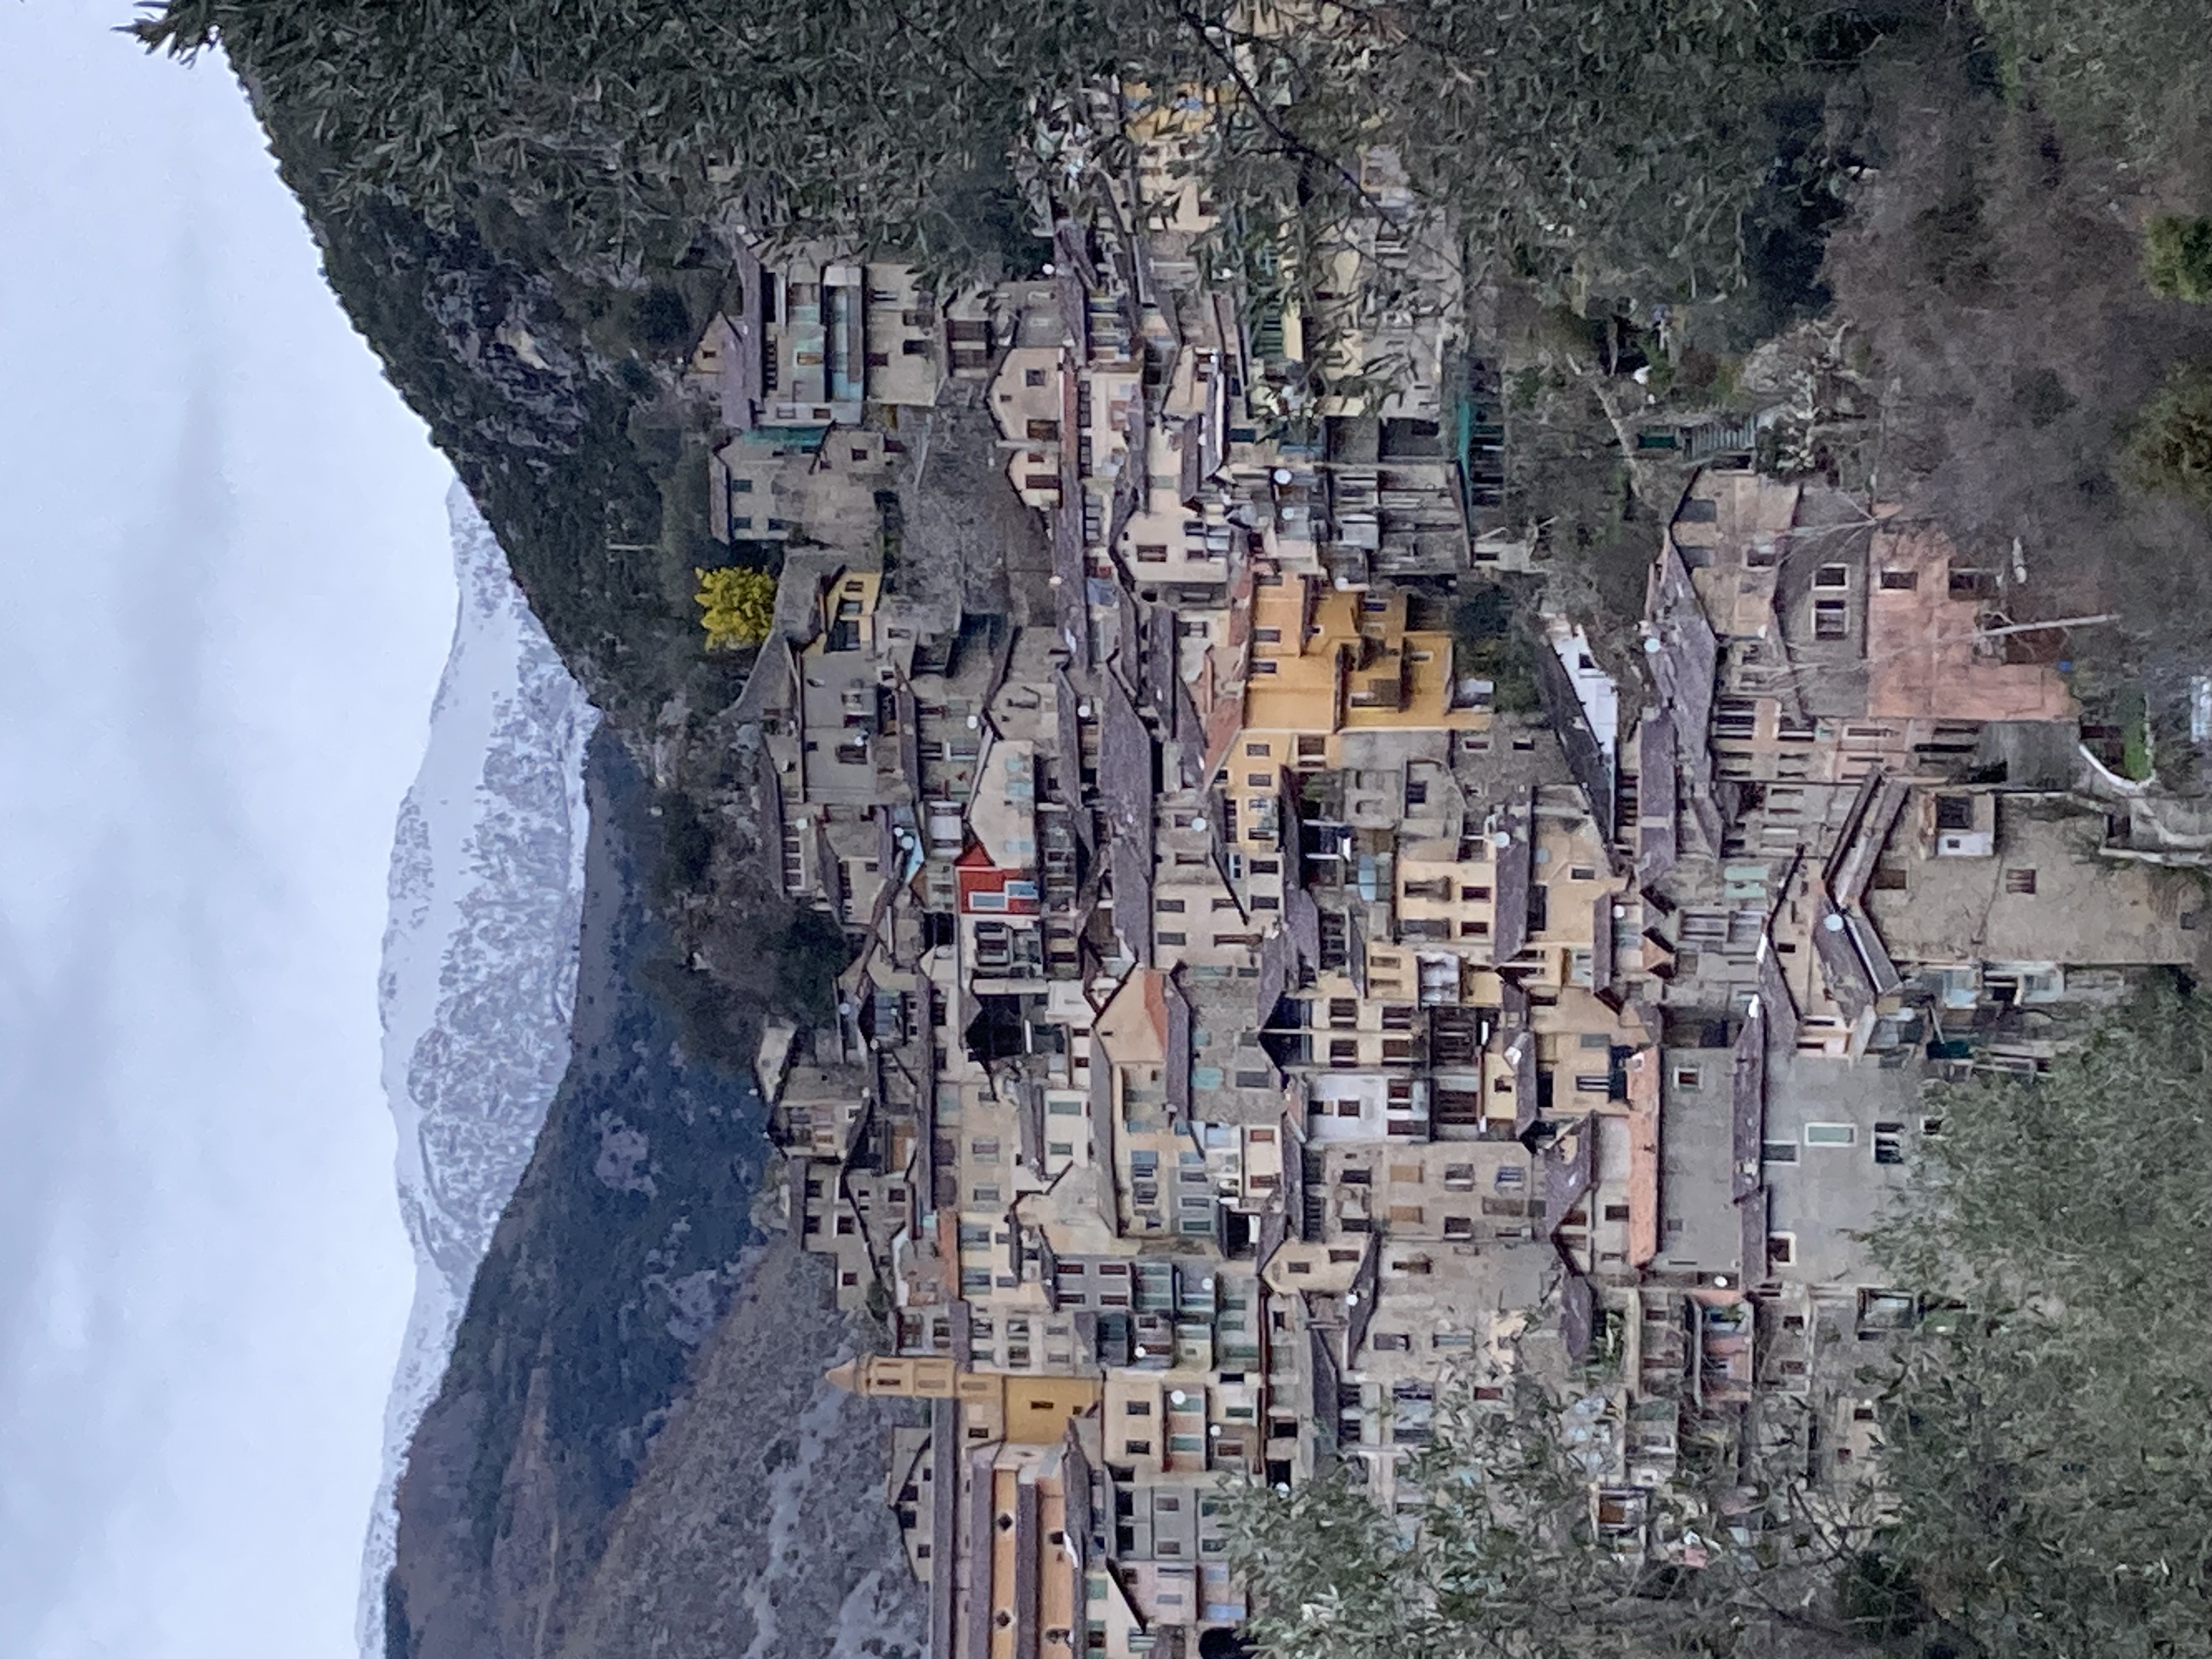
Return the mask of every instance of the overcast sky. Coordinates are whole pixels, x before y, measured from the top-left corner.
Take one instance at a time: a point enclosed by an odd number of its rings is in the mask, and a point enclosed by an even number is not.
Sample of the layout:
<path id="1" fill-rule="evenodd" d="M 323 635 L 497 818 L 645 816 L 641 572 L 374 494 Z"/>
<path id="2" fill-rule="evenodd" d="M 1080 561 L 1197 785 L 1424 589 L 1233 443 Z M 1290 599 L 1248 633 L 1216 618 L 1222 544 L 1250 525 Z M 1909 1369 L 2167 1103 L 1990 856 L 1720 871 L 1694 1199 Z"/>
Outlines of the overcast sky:
<path id="1" fill-rule="evenodd" d="M 0 1653 L 34 1659 L 313 1659 L 350 1653 L 361 1543 L 380 1457 L 381 1415 L 413 1277 L 392 1189 L 392 1130 L 379 1091 L 375 980 L 393 814 L 416 763 L 455 605 L 441 498 L 449 475 L 321 283 L 313 244 L 224 66 L 153 62 L 110 31 L 126 0 L 0 3 Z"/>

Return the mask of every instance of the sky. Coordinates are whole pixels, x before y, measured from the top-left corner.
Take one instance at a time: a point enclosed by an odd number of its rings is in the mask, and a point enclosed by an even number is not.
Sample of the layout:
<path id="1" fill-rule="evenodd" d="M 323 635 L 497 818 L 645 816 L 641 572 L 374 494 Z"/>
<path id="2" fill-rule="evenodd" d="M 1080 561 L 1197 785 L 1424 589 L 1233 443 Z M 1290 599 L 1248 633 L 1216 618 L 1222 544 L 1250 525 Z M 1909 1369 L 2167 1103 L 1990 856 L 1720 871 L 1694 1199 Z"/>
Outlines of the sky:
<path id="1" fill-rule="evenodd" d="M 25 1659 L 311 1659 L 351 1654 L 362 1542 L 381 1457 L 382 1414 L 413 1279 L 392 1188 L 392 1128 L 378 1086 L 377 969 L 393 814 L 418 762 L 456 605 L 441 498 L 451 475 L 324 285 L 311 239 L 225 66 L 150 60 L 112 30 L 126 0 L 0 0 L 0 1653 Z"/>

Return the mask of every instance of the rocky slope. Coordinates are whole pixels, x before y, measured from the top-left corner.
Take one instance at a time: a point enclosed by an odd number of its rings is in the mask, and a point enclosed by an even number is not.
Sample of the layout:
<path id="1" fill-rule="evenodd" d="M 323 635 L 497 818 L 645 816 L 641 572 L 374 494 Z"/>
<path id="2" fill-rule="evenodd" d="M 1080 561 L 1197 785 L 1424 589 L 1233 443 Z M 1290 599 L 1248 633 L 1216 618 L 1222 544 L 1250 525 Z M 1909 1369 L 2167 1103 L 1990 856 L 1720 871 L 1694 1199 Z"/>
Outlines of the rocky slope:
<path id="1" fill-rule="evenodd" d="M 385 1653 L 392 1659 L 509 1659 L 652 1653 L 676 1659 L 740 1652 L 808 1659 L 907 1641 L 919 1611 L 880 1490 L 882 1407 L 828 1393 L 821 1373 L 866 1336 L 832 1310 L 826 1263 L 756 1229 L 752 1217 L 769 1157 L 763 1105 L 748 1077 L 687 1054 L 678 1020 L 654 988 L 667 943 L 647 902 L 660 833 L 651 791 L 620 743 L 605 729 L 592 740 L 584 773 L 590 816 L 571 1059 L 533 1152 L 476 1277 L 444 1378 L 415 1434 L 399 1485 L 395 1562 L 384 1586 Z"/>
<path id="2" fill-rule="evenodd" d="M 424 762 L 398 815 L 389 884 L 391 908 L 380 980 L 386 1094 L 397 1122 L 399 1200 L 417 1259 L 416 1291 L 386 1417 L 386 1469 L 366 1547 L 361 1636 L 364 1653 L 383 1651 L 383 1586 L 394 1561 L 397 1484 L 409 1441 L 440 1383 L 471 1284 L 568 1063 L 587 820 L 581 778 L 585 747 L 599 720 L 516 587 L 495 537 L 458 483 L 447 499 L 459 598 L 454 639 L 436 697 Z"/>

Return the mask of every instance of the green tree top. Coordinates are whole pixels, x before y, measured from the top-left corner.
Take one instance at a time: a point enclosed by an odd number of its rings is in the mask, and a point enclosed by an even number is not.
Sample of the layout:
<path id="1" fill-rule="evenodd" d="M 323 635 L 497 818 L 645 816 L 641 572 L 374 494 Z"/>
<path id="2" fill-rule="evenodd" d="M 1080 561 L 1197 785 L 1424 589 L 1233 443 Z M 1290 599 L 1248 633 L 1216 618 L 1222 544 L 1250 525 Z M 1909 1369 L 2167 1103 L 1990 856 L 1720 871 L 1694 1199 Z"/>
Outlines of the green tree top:
<path id="1" fill-rule="evenodd" d="M 2144 231 L 2144 263 L 2146 280 L 2152 290 L 2160 295 L 2200 304 L 2212 304 L 2212 217 L 2165 215 L 2150 219 Z"/>
<path id="2" fill-rule="evenodd" d="M 2135 483 L 2144 488 L 2181 496 L 2212 507 L 2212 367 L 2185 366 L 2175 369 L 2164 387 L 2149 399 L 2139 415 L 2125 452 L 2126 468 Z"/>

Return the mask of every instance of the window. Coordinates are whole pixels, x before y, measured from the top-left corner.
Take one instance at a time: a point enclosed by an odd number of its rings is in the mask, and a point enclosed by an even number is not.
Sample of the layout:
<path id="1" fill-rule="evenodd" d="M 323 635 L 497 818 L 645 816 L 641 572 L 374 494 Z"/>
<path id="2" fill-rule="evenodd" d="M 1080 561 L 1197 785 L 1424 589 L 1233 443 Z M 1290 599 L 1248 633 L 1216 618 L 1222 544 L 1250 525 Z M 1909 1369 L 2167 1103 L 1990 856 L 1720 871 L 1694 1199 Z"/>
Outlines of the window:
<path id="1" fill-rule="evenodd" d="M 1975 824 L 1972 797 L 1960 795 L 1939 795 L 1936 801 L 1936 826 L 1938 830 L 1971 831 Z"/>
<path id="2" fill-rule="evenodd" d="M 1887 1165 L 1902 1165 L 1905 1162 L 1904 1145 L 1905 1126 L 1902 1122 L 1877 1122 L 1875 1127 L 1874 1149 L 1875 1164 Z"/>
<path id="3" fill-rule="evenodd" d="M 2037 890 L 2037 871 L 2031 867 L 2011 867 L 2003 872 L 2003 890 L 2008 895 L 2024 896 L 2033 895 Z"/>
<path id="4" fill-rule="evenodd" d="M 1794 1235 L 1784 1233 L 1769 1234 L 1766 1243 L 1767 1261 L 1770 1267 L 1792 1266 L 1796 1261 L 1796 1243 Z"/>
<path id="5" fill-rule="evenodd" d="M 1630 1206 L 1622 1204 L 1607 1204 L 1603 1210 L 1604 1219 L 1609 1223 L 1627 1222 L 1631 1218 Z"/>
<path id="6" fill-rule="evenodd" d="M 997 1206 L 1002 1202 L 1000 1189 L 997 1185 L 978 1185 L 971 1190 L 971 1201 L 977 1206 Z"/>
<path id="7" fill-rule="evenodd" d="M 1886 569 L 1881 573 L 1880 586 L 1884 591 L 1900 592 L 1917 590 L 1918 572 L 1907 569 Z"/>
<path id="8" fill-rule="evenodd" d="M 1448 1241 L 1468 1241 L 1473 1237 L 1473 1218 L 1462 1215 L 1448 1215 L 1443 1218 L 1443 1235 Z"/>
<path id="9" fill-rule="evenodd" d="M 1187 943 L 1187 936 L 1182 932 L 1164 931 L 1157 933 L 1156 938 L 1157 943 L 1162 946 L 1182 946 Z"/>
<path id="10" fill-rule="evenodd" d="M 1131 1439 L 1125 1442 L 1125 1455 L 1134 1456 L 1150 1456 L 1152 1452 L 1152 1444 L 1149 1439 Z"/>
<path id="11" fill-rule="evenodd" d="M 1125 1415 L 1134 1418 L 1150 1418 L 1152 1409 L 1151 1402 L 1145 1401 L 1128 1401 L 1125 1406 Z"/>
<path id="12" fill-rule="evenodd" d="M 1244 753 L 1249 757 L 1267 757 L 1270 756 L 1272 745 L 1267 742 L 1254 742 L 1244 744 Z"/>
<path id="13" fill-rule="evenodd" d="M 1849 571 L 1846 566 L 1839 564 L 1830 564 L 1819 567 L 1815 574 L 1814 586 L 1822 588 L 1847 588 L 1849 585 Z"/>
<path id="14" fill-rule="evenodd" d="M 1155 908 L 1158 913 L 1180 915 L 1185 912 L 1186 902 L 1180 898 L 1161 898 L 1156 901 Z"/>
<path id="15" fill-rule="evenodd" d="M 1042 368 L 1030 368 L 1024 370 L 1024 381 L 1026 387 L 1041 387 L 1046 384 L 1046 371 Z"/>
<path id="16" fill-rule="evenodd" d="M 1798 1158 L 1798 1146 L 1795 1141 L 1767 1141 L 1763 1143 L 1761 1155 L 1762 1162 L 1772 1164 L 1795 1164 Z"/>
<path id="17" fill-rule="evenodd" d="M 1147 563 L 1164 562 L 1167 557 L 1167 550 L 1164 544 L 1139 544 L 1136 546 L 1135 556 L 1138 562 Z"/>
<path id="18" fill-rule="evenodd" d="M 1377 1352 L 1408 1352 L 1412 1346 L 1410 1334 L 1406 1333 L 1376 1333 L 1370 1340 L 1370 1346 Z"/>
<path id="19" fill-rule="evenodd" d="M 1674 1071 L 1674 1085 L 1677 1090 L 1694 1091 L 1701 1088 L 1701 1071 L 1696 1066 L 1676 1066 Z"/>
<path id="20" fill-rule="evenodd" d="M 1000 1142 L 995 1138 L 981 1138 L 971 1140 L 969 1146 L 970 1156 L 981 1159 L 995 1159 L 1000 1156 Z"/>
<path id="21" fill-rule="evenodd" d="M 1855 1126 L 1841 1123 L 1821 1122 L 1806 1124 L 1802 1139 L 1807 1146 L 1848 1147 L 1856 1144 L 1856 1131 Z"/>
<path id="22" fill-rule="evenodd" d="M 1847 609 L 1842 601 L 1830 600 L 1818 600 L 1814 607 L 1814 639 L 1831 641 L 1846 639 L 1849 634 Z"/>

